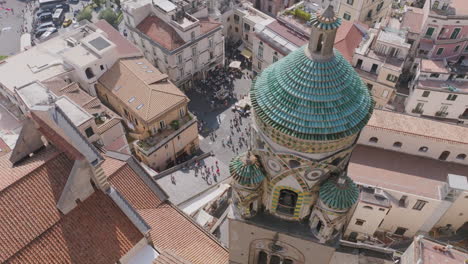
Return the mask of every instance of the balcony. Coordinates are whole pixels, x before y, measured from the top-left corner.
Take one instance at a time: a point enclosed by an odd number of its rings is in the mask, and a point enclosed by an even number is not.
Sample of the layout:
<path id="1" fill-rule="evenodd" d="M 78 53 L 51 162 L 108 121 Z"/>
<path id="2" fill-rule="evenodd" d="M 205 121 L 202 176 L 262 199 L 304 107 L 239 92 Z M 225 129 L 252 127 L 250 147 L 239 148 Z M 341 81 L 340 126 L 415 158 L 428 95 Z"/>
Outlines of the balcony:
<path id="1" fill-rule="evenodd" d="M 461 115 L 457 118 L 462 119 L 468 119 L 468 115 Z"/>
<path id="2" fill-rule="evenodd" d="M 135 144 L 138 148 L 144 155 L 148 156 L 171 140 L 180 133 L 198 121 L 190 112 L 189 114 L 182 118 L 181 119 L 172 121 L 169 126 L 165 129 L 158 131 L 158 133 L 147 138 L 142 140 L 137 141 Z"/>
<path id="3" fill-rule="evenodd" d="M 447 116 L 449 114 L 446 112 L 439 111 L 435 113 L 435 116 L 438 117 L 442 117 L 443 118 Z"/>
<path id="4" fill-rule="evenodd" d="M 411 112 L 415 114 L 423 114 L 423 109 L 413 109 Z"/>

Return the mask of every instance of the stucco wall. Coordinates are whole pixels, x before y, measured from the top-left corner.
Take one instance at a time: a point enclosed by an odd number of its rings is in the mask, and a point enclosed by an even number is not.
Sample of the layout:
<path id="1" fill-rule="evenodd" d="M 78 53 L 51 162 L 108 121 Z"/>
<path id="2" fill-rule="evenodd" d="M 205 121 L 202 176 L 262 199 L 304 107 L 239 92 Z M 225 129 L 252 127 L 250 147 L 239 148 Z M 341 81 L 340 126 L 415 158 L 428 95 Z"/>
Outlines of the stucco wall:
<path id="1" fill-rule="evenodd" d="M 359 201 L 355 208 L 355 210 L 352 215 L 349 221 L 345 231 L 344 236 L 347 237 L 352 232 L 356 232 L 360 234 L 363 234 L 371 236 L 374 234 L 382 220 L 384 219 L 389 208 L 382 207 L 377 205 L 371 204 L 361 201 Z M 356 225 L 356 219 L 364 220 L 365 221 L 363 225 Z"/>
<path id="2" fill-rule="evenodd" d="M 438 222 L 434 227 L 442 227 L 448 224 L 452 225 L 453 230 L 459 229 L 464 223 L 468 222 L 468 192 L 464 191 L 466 192 L 462 192 L 445 214 Z"/>
<path id="3" fill-rule="evenodd" d="M 468 159 L 462 160 L 456 158 L 457 155 L 463 153 L 468 155 L 466 145 L 457 143 L 451 143 L 431 138 L 424 135 L 419 135 L 396 133 L 392 131 L 366 126 L 361 133 L 358 142 L 360 144 L 406 153 L 413 155 L 421 156 L 436 159 L 438 159 L 443 151 L 450 151 L 450 155 L 447 159 L 448 162 L 453 162 L 463 164 L 468 164 Z M 373 143 L 368 140 L 372 137 L 378 137 L 378 143 Z M 396 142 L 401 142 L 402 146 L 399 148 L 392 146 Z M 427 152 L 422 152 L 418 150 L 422 147 L 426 147 L 428 148 Z"/>
<path id="4" fill-rule="evenodd" d="M 231 263 L 248 264 L 254 264 L 253 259 L 251 248 L 251 242 L 258 239 L 273 239 L 276 233 L 278 232 L 270 230 L 251 224 L 246 223 L 238 220 L 229 219 L 230 259 Z M 288 235 L 282 232 L 279 232 L 279 241 L 292 245 L 305 257 L 305 263 L 298 263 L 296 264 L 321 263 L 329 263 L 335 249 L 327 246 L 310 241 L 301 238 Z M 268 248 L 266 244 L 264 248 Z"/>

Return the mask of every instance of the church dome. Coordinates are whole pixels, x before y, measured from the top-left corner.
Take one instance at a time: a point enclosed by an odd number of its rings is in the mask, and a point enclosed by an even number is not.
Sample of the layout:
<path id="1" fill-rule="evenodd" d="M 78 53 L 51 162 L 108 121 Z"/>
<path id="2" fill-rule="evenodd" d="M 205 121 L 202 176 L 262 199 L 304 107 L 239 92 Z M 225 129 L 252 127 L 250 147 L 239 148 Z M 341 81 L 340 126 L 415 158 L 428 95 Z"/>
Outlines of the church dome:
<path id="1" fill-rule="evenodd" d="M 264 173 L 258 160 L 254 155 L 248 152 L 235 157 L 231 161 L 229 167 L 230 173 L 235 181 L 240 185 L 249 186 L 255 186 L 262 182 L 265 177 Z"/>
<path id="2" fill-rule="evenodd" d="M 315 41 L 320 43 L 320 48 L 314 51 L 311 47 L 306 45 L 296 50 L 267 68 L 259 75 L 251 89 L 251 98 L 257 124 L 276 143 L 304 152 L 328 152 L 324 150 L 306 150 L 302 147 L 294 148 L 295 141 L 299 140 L 301 144 L 309 144 L 303 141 L 314 141 L 319 143 L 325 141 L 341 141 L 346 139 L 349 143 L 353 141 L 352 137 L 358 134 L 368 121 L 371 115 L 373 107 L 373 102 L 367 88 L 348 61 L 342 56 L 340 52 L 332 48 L 335 33 L 341 21 L 333 15 L 333 10 L 327 10 L 321 15 L 315 16 L 311 19 L 313 36 L 318 36 Z M 338 149 L 338 145 L 335 149 L 327 149 L 330 151 Z"/>
<path id="3" fill-rule="evenodd" d="M 305 53 L 307 47 L 305 46 L 293 52 L 281 60 L 275 63 L 263 71 L 256 81 L 251 92 L 252 104 L 256 115 L 263 123 L 290 136 L 305 140 L 314 140 L 323 141 L 340 139 L 357 133 L 365 126 L 371 115 L 373 104 L 368 90 L 353 68 L 339 52 L 335 50 L 335 55 L 330 61 L 322 62 L 312 60 Z"/>
<path id="4" fill-rule="evenodd" d="M 319 197 L 322 202 L 327 206 L 334 209 L 340 210 L 344 210 L 349 209 L 357 202 L 359 195 L 359 190 L 355 183 L 347 176 L 343 176 L 339 177 L 331 177 L 324 182 L 319 191 Z"/>

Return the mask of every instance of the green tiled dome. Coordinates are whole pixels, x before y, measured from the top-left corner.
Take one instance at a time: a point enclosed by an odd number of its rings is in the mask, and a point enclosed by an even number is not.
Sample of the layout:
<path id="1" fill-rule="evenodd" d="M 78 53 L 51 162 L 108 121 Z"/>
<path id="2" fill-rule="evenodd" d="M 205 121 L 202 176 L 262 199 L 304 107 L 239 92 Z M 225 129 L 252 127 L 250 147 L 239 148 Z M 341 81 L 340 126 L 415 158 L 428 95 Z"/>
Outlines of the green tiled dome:
<path id="1" fill-rule="evenodd" d="M 260 164 L 255 156 L 248 152 L 235 157 L 231 161 L 229 167 L 231 176 L 241 185 L 252 186 L 256 185 L 262 182 L 265 177 L 262 169 Z"/>
<path id="2" fill-rule="evenodd" d="M 325 205 L 331 208 L 341 210 L 349 209 L 355 204 L 358 199 L 359 195 L 359 190 L 355 183 L 348 176 L 344 176 L 345 182 L 341 184 L 338 181 L 339 177 L 330 177 L 320 188 L 319 193 L 319 197 Z"/>
<path id="3" fill-rule="evenodd" d="M 308 57 L 305 52 L 307 45 L 293 52 L 264 70 L 253 85 L 251 92 L 252 104 L 257 117 L 270 127 L 293 137 L 305 140 L 325 141 L 341 139 L 358 133 L 367 123 L 372 113 L 373 105 L 369 91 L 353 68 L 339 52 L 335 50 L 335 56 L 327 61 L 315 61 Z"/>

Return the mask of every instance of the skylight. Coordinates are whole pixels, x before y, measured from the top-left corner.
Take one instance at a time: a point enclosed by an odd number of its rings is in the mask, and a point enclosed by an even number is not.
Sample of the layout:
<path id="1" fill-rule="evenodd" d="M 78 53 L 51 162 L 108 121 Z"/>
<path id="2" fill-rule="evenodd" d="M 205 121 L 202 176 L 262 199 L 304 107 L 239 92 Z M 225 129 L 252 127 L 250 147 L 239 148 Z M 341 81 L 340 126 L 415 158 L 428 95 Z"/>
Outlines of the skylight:
<path id="1" fill-rule="evenodd" d="M 154 71 L 152 70 L 148 70 L 145 72 L 151 73 Z"/>
<path id="2" fill-rule="evenodd" d="M 149 67 L 147 66 L 142 66 L 143 69 L 147 69 Z"/>
<path id="3" fill-rule="evenodd" d="M 141 104 L 137 106 L 136 109 L 139 110 L 143 107 L 144 104 Z"/>
<path id="4" fill-rule="evenodd" d="M 123 87 L 120 85 L 118 86 L 117 86 L 113 89 L 116 91 L 117 91 Z"/>
<path id="5" fill-rule="evenodd" d="M 141 65 L 144 63 L 142 62 L 138 62 L 135 64 Z"/>
<path id="6" fill-rule="evenodd" d="M 127 101 L 130 103 L 132 103 L 136 98 L 133 96 Z"/>

